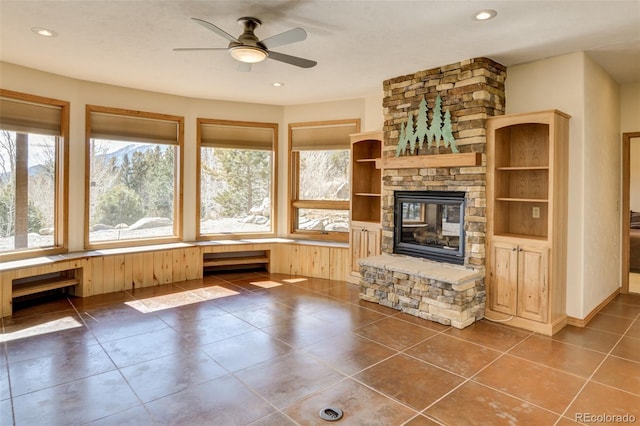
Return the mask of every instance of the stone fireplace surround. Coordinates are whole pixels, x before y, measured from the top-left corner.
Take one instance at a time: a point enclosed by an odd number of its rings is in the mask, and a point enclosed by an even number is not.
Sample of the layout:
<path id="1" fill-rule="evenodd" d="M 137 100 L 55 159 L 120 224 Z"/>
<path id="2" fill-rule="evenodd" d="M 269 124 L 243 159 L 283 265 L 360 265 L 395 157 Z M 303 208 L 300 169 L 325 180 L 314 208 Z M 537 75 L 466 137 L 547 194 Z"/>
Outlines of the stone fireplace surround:
<path id="1" fill-rule="evenodd" d="M 405 124 L 409 114 L 416 114 L 421 100 L 426 96 L 430 120 L 437 95 L 441 95 L 443 111 L 448 108 L 451 114 L 453 133 L 460 153 L 481 152 L 483 157 L 481 166 L 425 168 L 383 168 L 382 211 L 382 255 L 361 259 L 360 298 L 394 308 L 410 314 L 458 328 L 463 328 L 484 317 L 486 295 L 484 281 L 486 213 L 486 119 L 491 116 L 504 114 L 505 99 L 504 95 L 505 67 L 487 58 L 476 58 L 387 80 L 383 82 L 384 94 L 383 104 L 385 116 L 384 129 L 383 160 L 395 156 L 400 127 Z M 393 254 L 394 191 L 465 191 L 465 260 L 463 266 L 449 264 Z M 422 147 L 418 155 L 451 154 L 450 148 L 441 147 Z"/>

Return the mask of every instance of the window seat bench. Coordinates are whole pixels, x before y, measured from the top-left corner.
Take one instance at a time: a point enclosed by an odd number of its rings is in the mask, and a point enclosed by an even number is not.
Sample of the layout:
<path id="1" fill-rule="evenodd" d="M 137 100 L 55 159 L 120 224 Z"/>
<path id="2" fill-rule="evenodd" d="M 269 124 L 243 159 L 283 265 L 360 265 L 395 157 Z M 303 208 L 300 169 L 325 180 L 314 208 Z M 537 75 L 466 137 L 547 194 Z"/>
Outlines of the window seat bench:
<path id="1" fill-rule="evenodd" d="M 12 315 L 14 298 L 60 288 L 75 296 L 82 297 L 203 278 L 205 269 L 242 268 L 251 265 L 261 265 L 271 272 L 339 280 L 344 280 L 348 272 L 348 245 L 344 243 L 273 238 L 237 239 L 171 243 L 146 246 L 80 251 L 4 262 L 0 264 L 0 317 Z"/>

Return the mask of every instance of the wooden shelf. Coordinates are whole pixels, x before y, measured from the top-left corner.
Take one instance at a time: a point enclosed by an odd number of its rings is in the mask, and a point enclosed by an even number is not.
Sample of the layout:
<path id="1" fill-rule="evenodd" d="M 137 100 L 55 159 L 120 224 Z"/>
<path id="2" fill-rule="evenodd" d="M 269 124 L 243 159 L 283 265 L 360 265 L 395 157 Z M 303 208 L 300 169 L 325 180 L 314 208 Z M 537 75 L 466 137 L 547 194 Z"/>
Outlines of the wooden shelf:
<path id="1" fill-rule="evenodd" d="M 407 156 L 379 159 L 376 166 L 386 169 L 421 168 L 452 167 L 478 166 L 482 164 L 482 154 L 474 152 L 472 153 L 442 154 L 432 155 L 427 155 Z"/>
<path id="2" fill-rule="evenodd" d="M 525 240 L 529 240 L 541 242 L 547 242 L 547 237 L 529 235 L 529 234 L 505 233 L 497 233 L 493 235 L 494 241 L 500 241 L 502 238 L 510 240 L 514 239 Z"/>
<path id="3" fill-rule="evenodd" d="M 239 265 L 262 264 L 269 264 L 269 258 L 265 256 L 259 257 L 229 257 L 217 259 L 207 259 L 203 260 L 203 267 L 215 267 L 224 266 Z"/>
<path id="4" fill-rule="evenodd" d="M 350 262 L 352 282 L 356 282 L 359 275 L 359 258 L 380 254 L 381 242 L 381 224 L 382 171 L 380 167 L 380 158 L 382 154 L 383 138 L 383 131 L 371 132 L 351 135 L 351 174 L 352 178 L 351 187 L 350 230 Z"/>
<path id="5" fill-rule="evenodd" d="M 515 202 L 540 203 L 548 203 L 548 199 L 542 199 L 522 198 L 501 197 L 499 198 L 495 198 L 496 201 Z"/>
<path id="6" fill-rule="evenodd" d="M 487 243 L 486 265 L 487 312 L 509 314 L 508 324 L 551 335 L 566 323 L 566 238 L 568 134 L 569 130 L 568 116 L 556 111 L 543 111 L 536 113 L 490 117 L 487 121 Z"/>
<path id="7" fill-rule="evenodd" d="M 80 280 L 76 278 L 53 278 L 49 279 L 46 279 L 18 284 L 13 284 L 12 297 L 15 298 L 61 288 L 80 284 Z"/>
<path id="8" fill-rule="evenodd" d="M 549 170 L 549 166 L 533 166 L 531 167 L 524 166 L 520 167 L 497 167 L 496 170 L 503 171 L 524 171 L 543 170 Z"/>

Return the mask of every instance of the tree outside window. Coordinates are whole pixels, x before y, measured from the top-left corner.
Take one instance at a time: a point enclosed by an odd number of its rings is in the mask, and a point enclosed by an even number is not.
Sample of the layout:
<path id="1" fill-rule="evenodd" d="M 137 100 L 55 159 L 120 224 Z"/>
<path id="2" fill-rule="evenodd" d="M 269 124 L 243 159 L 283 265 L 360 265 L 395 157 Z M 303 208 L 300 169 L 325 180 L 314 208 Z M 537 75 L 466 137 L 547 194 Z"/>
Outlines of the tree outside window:
<path id="1" fill-rule="evenodd" d="M 252 234 L 261 235 L 274 233 L 273 207 L 275 174 L 275 163 L 277 124 L 269 123 L 243 122 L 208 119 L 198 119 L 198 125 L 200 130 L 199 149 L 200 178 L 199 205 L 199 236 L 203 239 L 224 237 L 245 236 Z"/>
<path id="2" fill-rule="evenodd" d="M 64 168 L 68 127 L 68 102 L 19 93 L 0 89 L 0 258 L 10 259 L 63 251 L 65 246 L 67 215 L 66 191 L 68 187 L 65 177 Z"/>
<path id="3" fill-rule="evenodd" d="M 102 244 L 135 243 L 177 239 L 180 233 L 179 215 L 179 155 L 182 136 L 182 118 L 91 106 L 87 108 L 91 124 L 87 161 L 89 177 L 87 215 L 89 219 L 87 237 L 89 247 Z"/>
<path id="4" fill-rule="evenodd" d="M 349 223 L 350 181 L 349 171 L 350 159 L 350 134 L 359 132 L 359 120 L 340 120 L 342 121 L 307 123 L 293 123 L 289 125 L 291 169 L 290 188 L 291 221 L 290 230 L 292 234 L 318 239 L 348 241 Z"/>

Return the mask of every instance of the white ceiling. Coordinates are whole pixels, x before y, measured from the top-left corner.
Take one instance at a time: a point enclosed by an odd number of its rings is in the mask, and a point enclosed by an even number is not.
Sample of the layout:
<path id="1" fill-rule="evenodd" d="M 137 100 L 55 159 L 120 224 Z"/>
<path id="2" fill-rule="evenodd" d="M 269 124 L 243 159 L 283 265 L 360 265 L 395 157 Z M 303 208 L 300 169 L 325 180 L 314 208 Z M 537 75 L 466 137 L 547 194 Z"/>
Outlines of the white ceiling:
<path id="1" fill-rule="evenodd" d="M 383 1 L 289 0 L 180 1 L 146 0 L 112 1 L 0 0 L 0 60 L 75 78 L 191 97 L 286 105 L 354 98 L 382 93 L 382 80 L 475 57 L 485 56 L 508 66 L 577 51 L 585 51 L 619 83 L 640 82 L 640 0 L 470 1 L 444 0 L 387 0 Z M 251 73 L 237 72 L 237 62 L 225 51 L 173 52 L 173 47 L 227 47 L 225 39 L 190 20 L 194 16 L 211 22 L 237 37 L 243 30 L 235 21 L 241 16 L 254 16 L 264 23 L 255 33 L 262 39 L 295 27 L 303 27 L 309 35 L 305 41 L 276 48 L 279 52 L 319 61 L 315 68 L 303 69 L 268 59 L 254 66 Z M 499 12 L 494 20 L 480 22 L 473 20 L 474 12 L 488 8 Z M 58 32 L 56 38 L 45 38 L 32 33 L 31 27 L 44 27 Z M 276 81 L 285 83 L 279 89 L 270 84 Z"/>

